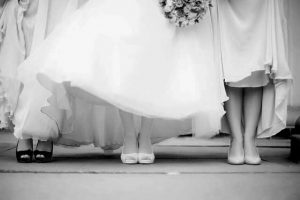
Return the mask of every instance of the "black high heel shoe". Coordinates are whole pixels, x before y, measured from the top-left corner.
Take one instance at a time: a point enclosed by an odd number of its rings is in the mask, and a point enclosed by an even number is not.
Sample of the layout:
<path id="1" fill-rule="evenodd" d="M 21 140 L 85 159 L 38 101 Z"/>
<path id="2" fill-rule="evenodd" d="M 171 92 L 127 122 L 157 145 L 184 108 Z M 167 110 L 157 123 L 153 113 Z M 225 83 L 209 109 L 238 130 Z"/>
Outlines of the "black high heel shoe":
<path id="1" fill-rule="evenodd" d="M 45 151 L 43 151 L 37 150 L 39 142 L 37 144 L 36 150 L 34 152 L 35 161 L 41 163 L 45 163 L 50 162 L 52 161 L 53 149 L 53 143 L 51 140 L 51 152 Z"/>
<path id="2" fill-rule="evenodd" d="M 18 140 L 16 148 L 16 158 L 19 163 L 31 163 L 33 159 L 33 149 L 32 151 L 33 148 L 31 143 L 31 149 L 26 150 L 18 151 L 19 140 Z"/>

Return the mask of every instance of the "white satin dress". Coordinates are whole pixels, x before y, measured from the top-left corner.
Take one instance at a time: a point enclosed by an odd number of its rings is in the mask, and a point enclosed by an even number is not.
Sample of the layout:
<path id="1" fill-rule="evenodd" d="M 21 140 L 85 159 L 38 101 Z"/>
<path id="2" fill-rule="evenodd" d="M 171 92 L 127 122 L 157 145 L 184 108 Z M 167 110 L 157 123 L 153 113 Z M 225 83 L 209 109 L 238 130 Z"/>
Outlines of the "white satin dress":
<path id="1" fill-rule="evenodd" d="M 226 84 L 232 87 L 263 87 L 262 111 L 257 132 L 258 137 L 269 137 L 277 133 L 286 127 L 288 97 L 291 84 L 292 76 L 289 68 L 287 52 L 287 26 L 283 0 L 219 0 L 217 5 L 218 9 L 219 37 L 219 48 L 221 53 L 224 76 Z"/>
<path id="2" fill-rule="evenodd" d="M 0 128 L 12 128 L 10 121 L 14 114 L 15 108 L 20 90 L 20 88 L 16 87 L 17 84 L 16 79 L 18 66 L 23 62 L 31 48 L 31 38 L 26 36 L 32 35 L 34 27 L 34 23 L 32 23 L 31 14 L 35 14 L 31 11 L 29 15 L 25 16 L 28 10 L 29 5 L 29 1 L 17 0 L 7 0 L 1 9 L 0 14 Z M 32 1 L 32 6 L 33 8 L 35 3 L 33 3 L 37 1 Z"/>

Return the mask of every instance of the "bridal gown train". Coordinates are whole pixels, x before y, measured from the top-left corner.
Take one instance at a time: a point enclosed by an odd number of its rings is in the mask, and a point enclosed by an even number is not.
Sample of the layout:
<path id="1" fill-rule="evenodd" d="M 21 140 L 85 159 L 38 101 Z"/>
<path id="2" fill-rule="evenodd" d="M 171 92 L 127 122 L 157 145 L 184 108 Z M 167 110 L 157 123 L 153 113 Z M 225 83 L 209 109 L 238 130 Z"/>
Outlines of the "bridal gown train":
<path id="1" fill-rule="evenodd" d="M 20 67 L 18 77 L 24 88 L 19 99 L 15 120 L 16 128 L 15 133 L 16 137 L 56 138 L 59 132 L 59 140 L 75 144 L 86 136 L 88 144 L 98 135 L 92 133 L 107 132 L 105 123 L 110 122 L 110 132 L 104 137 L 113 137 L 122 133 L 122 125 L 118 112 L 118 108 L 140 116 L 154 118 L 154 123 L 152 137 L 156 141 L 190 131 L 193 123 L 193 131 L 199 136 L 216 134 L 220 128 L 220 119 L 224 113 L 222 104 L 227 98 L 223 87 L 221 70 L 216 63 L 214 51 L 214 33 L 210 13 L 197 25 L 186 28 L 178 28 L 168 22 L 161 12 L 158 1 L 152 0 L 119 0 L 115 1 L 103 0 L 90 0 L 81 8 L 76 11 L 59 25 Z M 55 122 L 57 126 L 50 131 L 40 132 L 40 127 L 46 124 L 39 120 L 41 115 L 47 116 Z M 87 107 L 76 107 L 77 102 L 84 102 Z M 37 115 L 36 120 L 27 120 L 29 115 Z M 102 117 L 93 115 L 98 112 L 102 113 Z M 23 128 L 31 127 L 30 133 Z"/>

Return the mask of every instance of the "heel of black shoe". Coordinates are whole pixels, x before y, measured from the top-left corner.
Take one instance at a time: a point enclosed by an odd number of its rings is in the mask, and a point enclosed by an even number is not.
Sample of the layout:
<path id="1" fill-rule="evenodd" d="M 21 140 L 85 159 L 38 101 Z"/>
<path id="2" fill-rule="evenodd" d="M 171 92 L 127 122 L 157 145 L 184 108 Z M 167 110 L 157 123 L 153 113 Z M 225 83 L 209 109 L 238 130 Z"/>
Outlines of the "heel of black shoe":
<path id="1" fill-rule="evenodd" d="M 34 157 L 36 162 L 43 163 L 51 162 L 52 161 L 53 151 L 53 142 L 51 142 L 52 147 L 51 152 L 45 151 L 35 150 L 34 153 Z"/>

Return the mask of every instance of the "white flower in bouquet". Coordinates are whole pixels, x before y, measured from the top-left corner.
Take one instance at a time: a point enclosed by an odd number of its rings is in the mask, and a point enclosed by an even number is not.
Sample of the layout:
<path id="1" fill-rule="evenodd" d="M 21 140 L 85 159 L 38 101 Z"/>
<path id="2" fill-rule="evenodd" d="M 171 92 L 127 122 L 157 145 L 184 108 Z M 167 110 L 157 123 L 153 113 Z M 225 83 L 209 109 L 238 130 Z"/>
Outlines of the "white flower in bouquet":
<path id="1" fill-rule="evenodd" d="M 170 23 L 172 23 L 179 27 L 184 27 L 193 25 L 199 22 L 205 15 L 210 7 L 212 6 L 211 3 L 212 0 L 159 0 L 159 3 L 162 8 L 163 11 L 166 18 L 169 19 Z"/>

